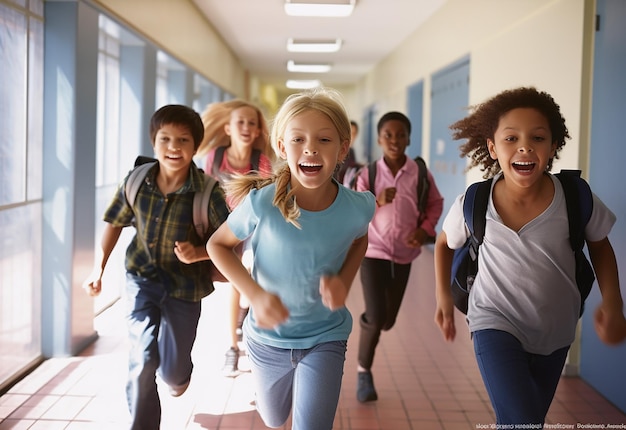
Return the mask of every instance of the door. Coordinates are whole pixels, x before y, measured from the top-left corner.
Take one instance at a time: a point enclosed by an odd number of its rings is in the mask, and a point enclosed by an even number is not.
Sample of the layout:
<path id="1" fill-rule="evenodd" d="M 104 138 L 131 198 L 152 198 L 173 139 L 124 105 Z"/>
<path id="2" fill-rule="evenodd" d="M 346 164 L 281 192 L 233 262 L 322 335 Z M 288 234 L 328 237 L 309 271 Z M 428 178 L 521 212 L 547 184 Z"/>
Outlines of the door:
<path id="1" fill-rule="evenodd" d="M 623 187 L 616 186 L 626 155 L 626 147 L 623 143 L 621 127 L 626 114 L 626 79 L 624 73 L 626 69 L 626 28 L 623 24 L 626 20 L 626 3 L 622 0 L 597 0 L 597 7 L 599 28 L 596 30 L 591 132 L 591 148 L 589 178 L 592 189 L 617 216 L 617 221 L 609 236 L 617 258 L 621 281 L 622 297 L 625 301 L 626 281 L 626 201 Z M 624 393 L 624 382 L 626 378 L 626 343 L 616 347 L 605 346 L 597 337 L 593 323 L 593 312 L 602 299 L 596 285 L 585 303 L 586 311 L 582 318 L 581 351 L 581 377 L 624 412 L 626 412 L 626 397 Z"/>
<path id="2" fill-rule="evenodd" d="M 442 223 L 454 199 L 465 190 L 466 183 L 465 176 L 466 160 L 460 157 L 459 146 L 461 142 L 453 141 L 449 127 L 453 123 L 467 115 L 467 108 L 469 101 L 469 58 L 464 58 L 436 73 L 432 77 L 431 112 L 430 167 L 438 188 L 444 198 L 444 209 L 438 225 Z"/>

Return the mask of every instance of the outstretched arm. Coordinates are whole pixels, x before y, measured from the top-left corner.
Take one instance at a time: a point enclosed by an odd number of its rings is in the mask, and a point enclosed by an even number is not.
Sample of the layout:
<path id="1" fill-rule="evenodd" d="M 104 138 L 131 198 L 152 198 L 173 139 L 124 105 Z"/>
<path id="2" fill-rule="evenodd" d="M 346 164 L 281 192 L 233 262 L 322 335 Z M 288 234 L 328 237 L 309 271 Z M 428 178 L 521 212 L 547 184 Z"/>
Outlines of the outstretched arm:
<path id="1" fill-rule="evenodd" d="M 262 328 L 273 328 L 284 322 L 290 314 L 279 297 L 265 290 L 252 278 L 234 249 L 241 241 L 232 232 L 227 223 L 223 223 L 213 234 L 207 243 L 206 248 L 208 254 L 215 265 L 220 271 L 238 291 L 246 297 L 253 309 L 257 325 Z"/>
<path id="2" fill-rule="evenodd" d="M 108 260 L 120 236 L 123 227 L 114 226 L 110 223 L 106 223 L 101 240 L 101 245 L 96 257 L 93 271 L 87 280 L 83 283 L 83 287 L 90 296 L 96 296 L 100 294 L 102 288 L 101 281 Z"/>
<path id="3" fill-rule="evenodd" d="M 448 247 L 446 234 L 442 231 L 438 236 L 435 243 L 434 254 L 436 289 L 436 304 L 435 321 L 441 330 L 445 340 L 450 341 L 454 340 L 456 332 L 454 317 L 454 301 L 450 290 L 451 280 L 451 270 L 454 251 Z"/>
<path id="4" fill-rule="evenodd" d="M 596 276 L 602 297 L 602 302 L 595 312 L 594 317 L 595 328 L 599 337 L 604 343 L 612 345 L 623 342 L 626 338 L 626 321 L 623 311 L 623 302 L 620 290 L 617 263 L 613 249 L 608 238 L 595 242 L 587 242 L 589 252 Z"/>

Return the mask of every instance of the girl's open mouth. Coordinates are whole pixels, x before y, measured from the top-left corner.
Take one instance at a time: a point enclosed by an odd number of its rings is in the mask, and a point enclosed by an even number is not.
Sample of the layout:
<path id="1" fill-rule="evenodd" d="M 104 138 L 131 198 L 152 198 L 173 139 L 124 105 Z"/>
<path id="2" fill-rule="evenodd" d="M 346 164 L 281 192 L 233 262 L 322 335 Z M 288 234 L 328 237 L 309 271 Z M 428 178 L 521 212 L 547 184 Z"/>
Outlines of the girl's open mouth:
<path id="1" fill-rule="evenodd" d="M 528 172 L 532 171 L 535 167 L 536 164 L 533 162 L 527 161 L 529 162 L 516 162 L 512 163 L 513 168 L 517 171 L 522 172 Z"/>
<path id="2" fill-rule="evenodd" d="M 308 174 L 309 173 L 315 173 L 319 172 L 322 168 L 322 164 L 306 163 L 301 163 L 299 166 L 301 171 Z"/>

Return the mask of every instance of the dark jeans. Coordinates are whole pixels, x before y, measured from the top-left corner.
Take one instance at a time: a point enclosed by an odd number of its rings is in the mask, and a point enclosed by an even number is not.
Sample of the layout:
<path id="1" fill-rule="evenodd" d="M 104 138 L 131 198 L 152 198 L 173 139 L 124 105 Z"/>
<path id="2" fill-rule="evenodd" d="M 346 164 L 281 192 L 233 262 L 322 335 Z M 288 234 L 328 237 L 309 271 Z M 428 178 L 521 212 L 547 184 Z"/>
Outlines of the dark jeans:
<path id="1" fill-rule="evenodd" d="M 366 369 L 370 369 L 373 363 L 376 347 L 379 341 L 382 330 L 390 330 L 395 323 L 406 288 L 412 264 L 396 264 L 388 260 L 364 258 L 360 267 L 360 273 L 365 305 L 365 311 L 360 317 L 360 326 L 361 330 L 359 343 L 358 364 Z"/>
<path id="2" fill-rule="evenodd" d="M 133 430 L 143 429 L 158 430 L 160 425 L 161 410 L 156 381 L 157 369 L 163 381 L 171 386 L 181 386 L 189 380 L 193 368 L 191 352 L 196 336 L 196 332 L 201 309 L 201 302 L 190 302 L 169 297 L 164 285 L 157 281 L 127 274 L 126 297 L 128 307 L 127 318 L 130 345 L 129 358 L 129 375 L 126 389 Z"/>
<path id="3" fill-rule="evenodd" d="M 562 348 L 549 355 L 532 354 L 525 351 L 519 341 L 512 335 L 502 330 L 478 330 L 472 334 L 477 361 L 496 416 L 497 424 L 513 425 L 518 424 L 543 424 L 556 390 L 567 355 L 570 346 Z"/>

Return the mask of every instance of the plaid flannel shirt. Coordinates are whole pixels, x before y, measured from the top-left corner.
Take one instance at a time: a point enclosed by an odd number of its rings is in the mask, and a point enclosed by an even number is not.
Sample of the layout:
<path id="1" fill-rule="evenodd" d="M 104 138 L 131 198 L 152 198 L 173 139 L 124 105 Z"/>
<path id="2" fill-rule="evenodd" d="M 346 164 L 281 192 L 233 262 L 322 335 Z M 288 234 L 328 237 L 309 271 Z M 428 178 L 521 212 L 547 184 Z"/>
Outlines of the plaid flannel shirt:
<path id="1" fill-rule="evenodd" d="M 194 246 L 205 245 L 210 236 L 226 219 L 229 213 L 222 187 L 216 186 L 211 195 L 208 211 L 210 224 L 212 228 L 204 238 L 199 238 L 193 225 L 192 206 L 194 193 L 203 187 L 203 173 L 192 162 L 187 181 L 179 190 L 164 196 L 157 187 L 156 178 L 159 169 L 158 164 L 150 168 L 138 192 L 133 209 L 126 200 L 125 189 L 128 176 L 121 183 L 103 217 L 104 221 L 119 227 L 136 226 L 136 234 L 127 248 L 125 265 L 128 272 L 145 278 L 160 280 L 166 287 L 171 297 L 189 301 L 198 301 L 212 292 L 214 288 L 209 275 L 209 262 L 205 261 L 189 264 L 181 263 L 174 253 L 174 245 L 176 241 L 190 241 Z"/>

